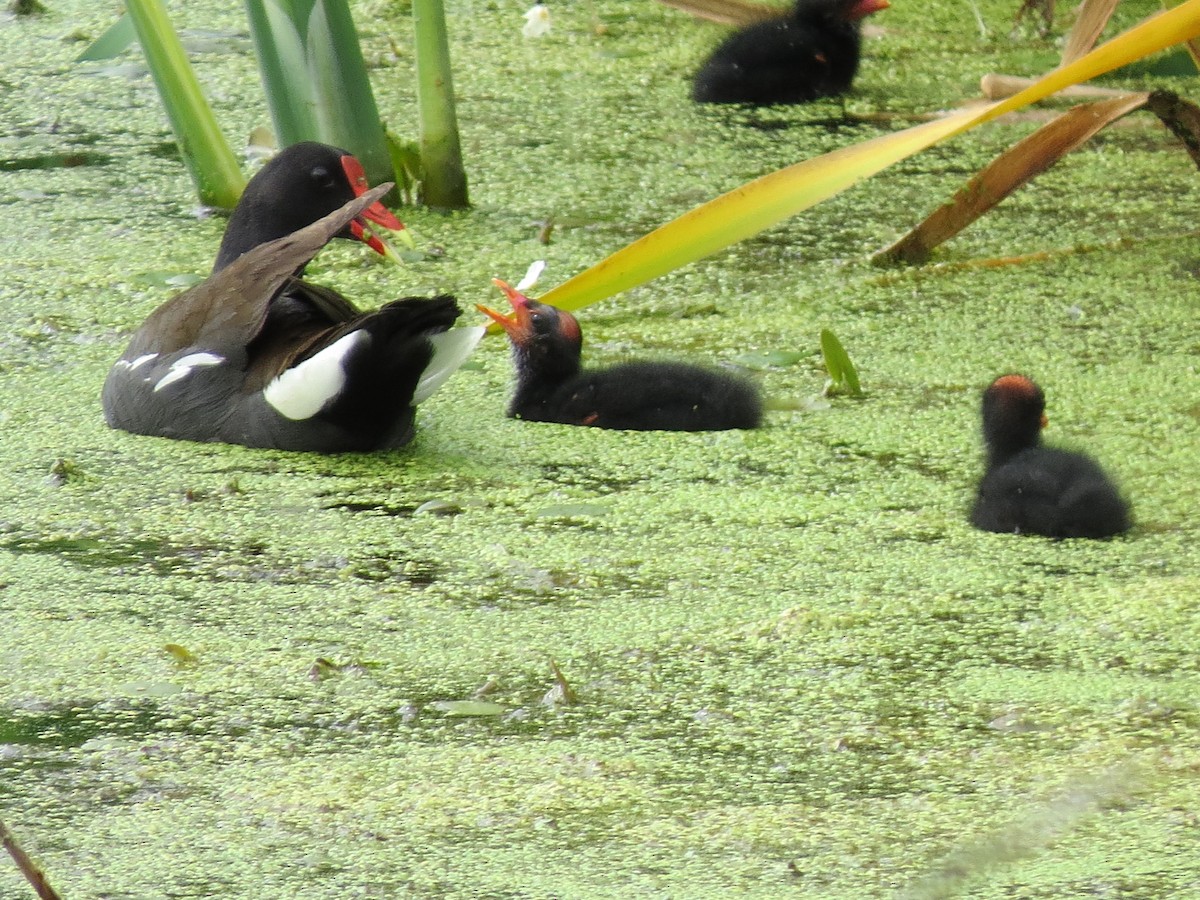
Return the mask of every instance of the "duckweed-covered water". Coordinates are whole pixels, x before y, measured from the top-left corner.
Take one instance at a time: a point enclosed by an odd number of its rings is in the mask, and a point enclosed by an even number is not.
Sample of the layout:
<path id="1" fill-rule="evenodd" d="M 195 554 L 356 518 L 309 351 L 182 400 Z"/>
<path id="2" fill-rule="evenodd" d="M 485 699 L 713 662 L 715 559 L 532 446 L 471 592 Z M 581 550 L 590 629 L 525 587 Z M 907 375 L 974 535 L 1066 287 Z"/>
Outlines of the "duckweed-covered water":
<path id="1" fill-rule="evenodd" d="M 0 815 L 66 897 L 558 897 L 1195 896 L 1199 893 L 1200 559 L 1196 556 L 1198 211 L 1195 166 L 1153 117 L 1138 115 L 1103 134 L 944 248 L 926 268 L 880 271 L 867 261 L 1032 124 L 1002 122 L 925 153 L 754 240 L 582 313 L 592 363 L 652 355 L 729 365 L 782 349 L 803 355 L 796 365 L 753 370 L 775 407 L 757 433 L 629 434 L 516 422 L 503 418 L 511 371 L 498 338 L 420 412 L 421 435 L 405 452 L 325 458 L 137 438 L 104 427 L 98 389 L 133 327 L 172 291 L 168 278 L 207 271 L 222 221 L 200 219 L 150 82 L 131 58 L 89 70 L 71 62 L 116 10 L 60 0 L 43 17 L 2 20 L 0 172 Z M 521 38 L 523 4 L 473 0 L 449 11 L 474 210 L 449 216 L 405 211 L 430 256 L 401 270 L 376 264 L 355 246 L 330 247 L 309 272 L 370 306 L 404 294 L 454 291 L 466 305 L 494 301 L 490 277 L 516 278 L 538 257 L 553 285 L 689 207 L 776 167 L 902 127 L 972 94 L 985 71 L 1037 74 L 1056 60 L 1055 40 L 1010 31 L 1015 2 L 978 2 L 986 34 L 964 4 L 899 2 L 880 16 L 853 96 L 793 110 L 698 109 L 687 102 L 687 76 L 722 31 L 645 0 L 556 5 L 550 38 Z M 1096 453 L 1134 501 L 1136 529 L 1114 542 L 1059 542 L 975 533 L 964 520 L 979 465 L 977 393 L 1003 370 L 1027 371 L 1046 387 L 1053 440 Z M 198 72 L 235 140 L 266 119 L 240 13 L 188 3 L 172 15 L 196 30 Z M 395 131 L 411 133 L 414 113 L 406 4 L 355 4 L 381 107 Z M 858 363 L 867 398 L 811 403 L 823 384 L 817 334 L 831 327 Z M 1108 84 L 1196 92 L 1196 81 L 1128 75 Z M 0 863 L 0 896 L 31 895 L 15 868 Z M 502 715 L 464 717 L 474 699 L 499 705 Z M 1131 2 L 1118 13 L 1123 27 L 1155 5 Z M 555 663 L 578 699 L 563 703 Z"/>

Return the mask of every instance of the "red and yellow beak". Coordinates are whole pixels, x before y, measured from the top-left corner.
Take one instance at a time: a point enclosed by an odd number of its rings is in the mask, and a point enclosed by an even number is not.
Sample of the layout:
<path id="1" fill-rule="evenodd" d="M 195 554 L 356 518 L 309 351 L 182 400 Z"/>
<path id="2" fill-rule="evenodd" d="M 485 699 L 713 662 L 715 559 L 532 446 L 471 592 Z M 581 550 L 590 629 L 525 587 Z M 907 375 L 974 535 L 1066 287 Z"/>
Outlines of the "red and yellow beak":
<path id="1" fill-rule="evenodd" d="M 532 332 L 531 318 L 528 303 L 528 298 L 504 281 L 498 278 L 493 278 L 493 284 L 505 293 L 513 309 L 512 315 L 506 315 L 480 304 L 476 304 L 477 309 L 490 318 L 507 332 L 510 337 L 518 342 L 525 336 Z"/>
<path id="2" fill-rule="evenodd" d="M 857 2 L 852 3 L 847 14 L 847 18 L 851 21 L 859 20 L 874 13 L 890 7 L 888 0 L 857 0 Z"/>
<path id="3" fill-rule="evenodd" d="M 367 230 L 365 219 L 398 233 L 400 237 L 410 248 L 414 246 L 412 238 L 405 225 L 389 210 L 379 202 L 375 202 L 365 209 L 362 214 L 351 222 L 349 228 L 352 236 L 366 244 L 378 253 L 398 262 L 399 258 L 387 243 L 373 232 Z M 352 155 L 341 156 L 342 167 L 356 197 L 368 190 L 370 186 L 361 163 Z"/>

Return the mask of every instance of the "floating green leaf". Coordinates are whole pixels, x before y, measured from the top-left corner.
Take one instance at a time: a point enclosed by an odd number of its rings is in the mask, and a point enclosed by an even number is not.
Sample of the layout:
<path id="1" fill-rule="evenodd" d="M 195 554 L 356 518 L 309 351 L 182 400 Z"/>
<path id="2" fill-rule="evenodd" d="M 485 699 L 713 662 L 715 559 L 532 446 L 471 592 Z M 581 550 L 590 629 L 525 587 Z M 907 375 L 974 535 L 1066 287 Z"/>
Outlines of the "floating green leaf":
<path id="1" fill-rule="evenodd" d="M 740 366 L 754 370 L 760 370 L 792 366 L 804 359 L 806 354 L 796 351 L 774 350 L 765 352 L 742 354 L 734 357 L 731 361 Z"/>
<path id="2" fill-rule="evenodd" d="M 505 707 L 492 702 L 477 700 L 462 700 L 458 701 L 436 701 L 428 705 L 432 709 L 442 713 L 448 717 L 489 717 L 503 715 L 506 711 Z"/>
<path id="3" fill-rule="evenodd" d="M 431 499 L 419 505 L 414 511 L 413 516 L 431 515 L 440 516 L 449 516 L 456 515 L 462 512 L 462 507 L 458 504 L 451 501 L 439 499 Z"/>
<path id="4" fill-rule="evenodd" d="M 537 518 L 551 518 L 564 519 L 597 517 L 607 515 L 609 511 L 608 507 L 600 504 L 588 503 L 569 503 L 567 504 L 557 504 L 541 508 L 534 513 Z"/>
<path id="5" fill-rule="evenodd" d="M 171 643 L 163 644 L 162 650 L 166 653 L 174 660 L 177 665 L 181 667 L 193 664 L 197 661 L 196 656 L 185 647 L 179 644 Z"/>
<path id="6" fill-rule="evenodd" d="M 135 681 L 118 685 L 113 691 L 118 694 L 157 698 L 163 698 L 176 695 L 184 691 L 181 686 L 168 682 Z"/>

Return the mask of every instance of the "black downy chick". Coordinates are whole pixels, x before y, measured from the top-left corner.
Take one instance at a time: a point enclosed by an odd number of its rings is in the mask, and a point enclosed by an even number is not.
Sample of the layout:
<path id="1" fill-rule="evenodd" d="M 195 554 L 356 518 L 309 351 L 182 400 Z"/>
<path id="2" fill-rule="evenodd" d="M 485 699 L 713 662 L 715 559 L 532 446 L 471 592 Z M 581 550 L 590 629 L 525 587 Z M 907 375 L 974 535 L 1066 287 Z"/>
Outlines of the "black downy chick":
<path id="1" fill-rule="evenodd" d="M 708 103 L 797 104 L 844 93 L 850 86 L 858 70 L 861 50 L 860 24 L 865 17 L 889 6 L 887 0 L 799 0 L 793 10 L 784 17 L 757 23 L 733 33 L 716 49 L 694 77 L 692 100 Z"/>
<path id="2" fill-rule="evenodd" d="M 755 428 L 761 423 L 762 403 L 756 386 L 738 377 L 683 363 L 656 361 L 630 362 L 599 370 L 581 370 L 582 333 L 577 321 L 570 313 L 528 298 L 498 279 L 493 282 L 505 292 L 514 310 L 507 316 L 481 305 L 477 307 L 505 329 L 510 339 L 518 383 L 507 413 L 510 417 L 536 421 L 624 430 L 702 431 Z"/>
<path id="3" fill-rule="evenodd" d="M 1041 430 L 1046 424 L 1044 395 L 1040 388 L 1026 376 L 1011 374 L 998 377 L 984 392 L 982 402 L 983 437 L 987 448 L 987 465 L 971 513 L 971 523 L 981 530 L 1004 533 L 1033 533 L 1056 538 L 1106 538 L 1124 532 L 1131 526 L 1128 506 L 1101 467 L 1086 454 L 1041 446 Z"/>

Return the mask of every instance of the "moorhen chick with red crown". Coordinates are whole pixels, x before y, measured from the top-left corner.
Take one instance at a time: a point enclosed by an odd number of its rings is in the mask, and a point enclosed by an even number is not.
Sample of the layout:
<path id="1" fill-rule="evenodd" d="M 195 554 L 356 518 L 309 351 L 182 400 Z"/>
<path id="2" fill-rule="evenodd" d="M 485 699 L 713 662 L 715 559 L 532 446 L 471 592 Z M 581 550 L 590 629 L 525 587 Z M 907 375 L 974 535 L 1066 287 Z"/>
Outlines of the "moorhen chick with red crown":
<path id="1" fill-rule="evenodd" d="M 971 515 L 971 524 L 982 530 L 1005 533 L 1033 533 L 1056 538 L 1106 538 L 1126 531 L 1130 526 L 1129 508 L 1100 466 L 1085 454 L 1040 446 L 1041 429 L 1046 425 L 1044 394 L 1039 387 L 1026 376 L 1011 374 L 998 377 L 984 392 L 982 402 L 983 437 L 987 448 L 987 470 L 981 481 Z"/>
<path id="2" fill-rule="evenodd" d="M 364 218 L 394 229 L 402 226 L 379 201 L 390 185 L 368 190 L 362 167 L 352 155 L 333 147 L 306 141 L 283 150 L 251 180 L 230 219 L 211 275 L 203 282 L 166 302 L 149 316 L 110 371 L 101 395 L 108 425 L 134 433 L 197 441 L 217 441 L 253 447 L 326 452 L 366 451 L 401 447 L 414 436 L 414 405 L 430 394 L 459 367 L 484 332 L 482 328 L 448 330 L 461 313 L 453 297 L 408 298 L 388 303 L 375 312 L 362 312 L 335 291 L 309 283 L 298 277 L 312 257 L 334 237 L 357 238 L 382 253 L 384 244 L 364 229 Z"/>
<path id="3" fill-rule="evenodd" d="M 729 36 L 713 53 L 694 77 L 692 97 L 696 102 L 763 105 L 805 103 L 816 99 L 840 95 L 849 89 L 861 60 L 861 19 L 889 6 L 888 0 L 799 0 L 787 16 L 753 24 Z"/>
<path id="4" fill-rule="evenodd" d="M 703 431 L 756 428 L 761 422 L 762 404 L 756 387 L 741 378 L 682 363 L 657 361 L 623 363 L 601 370 L 581 370 L 582 333 L 577 320 L 570 313 L 528 298 L 497 278 L 493 282 L 505 292 L 514 310 L 510 317 L 481 305 L 476 307 L 504 328 L 510 339 L 518 383 L 508 411 L 510 417 L 536 421 L 624 430 Z"/>

